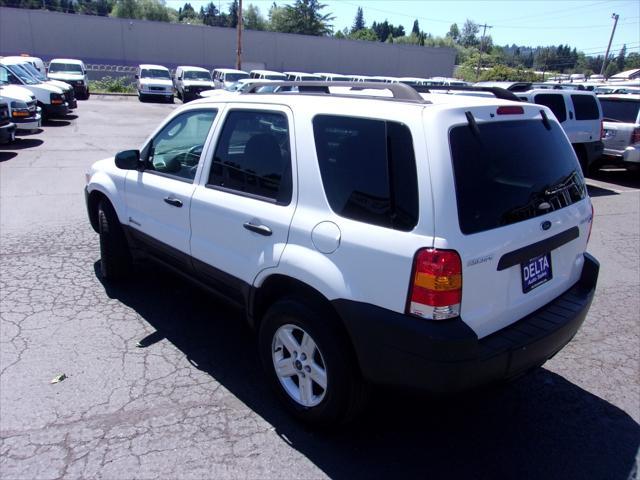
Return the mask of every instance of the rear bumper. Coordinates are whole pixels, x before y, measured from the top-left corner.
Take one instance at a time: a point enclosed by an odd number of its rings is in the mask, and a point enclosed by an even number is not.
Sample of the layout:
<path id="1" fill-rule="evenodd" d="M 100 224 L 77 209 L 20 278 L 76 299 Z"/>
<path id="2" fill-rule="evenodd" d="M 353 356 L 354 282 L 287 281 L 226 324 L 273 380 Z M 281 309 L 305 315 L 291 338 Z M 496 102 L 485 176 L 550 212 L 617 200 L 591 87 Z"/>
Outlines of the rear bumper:
<path id="1" fill-rule="evenodd" d="M 600 265 L 595 258 L 585 253 L 585 261 L 581 278 L 573 287 L 542 308 L 507 327 L 480 340 L 473 331 L 459 318 L 439 322 L 421 320 L 367 304 L 344 300 L 337 300 L 333 302 L 349 333 L 364 377 L 374 383 L 418 388 L 435 393 L 452 393 L 515 377 L 542 364 L 565 346 L 573 337 L 585 319 L 594 295 Z"/>
<path id="2" fill-rule="evenodd" d="M 14 140 L 15 138 L 16 125 L 12 122 L 0 126 L 0 144 L 8 143 Z"/>

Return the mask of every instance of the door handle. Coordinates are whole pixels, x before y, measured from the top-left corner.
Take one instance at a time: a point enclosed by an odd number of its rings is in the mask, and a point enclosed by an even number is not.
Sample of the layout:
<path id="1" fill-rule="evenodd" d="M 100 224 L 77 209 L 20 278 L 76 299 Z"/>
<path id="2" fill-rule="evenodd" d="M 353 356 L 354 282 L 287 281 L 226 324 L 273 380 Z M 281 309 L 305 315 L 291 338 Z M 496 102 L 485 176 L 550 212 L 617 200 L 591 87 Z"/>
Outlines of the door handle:
<path id="1" fill-rule="evenodd" d="M 183 205 L 182 201 L 176 198 L 170 196 L 163 199 L 165 203 L 179 208 L 183 206 Z"/>
<path id="2" fill-rule="evenodd" d="M 268 227 L 265 225 L 259 225 L 249 222 L 245 222 L 242 226 L 246 229 L 264 236 L 268 236 L 272 235 L 272 230 Z"/>

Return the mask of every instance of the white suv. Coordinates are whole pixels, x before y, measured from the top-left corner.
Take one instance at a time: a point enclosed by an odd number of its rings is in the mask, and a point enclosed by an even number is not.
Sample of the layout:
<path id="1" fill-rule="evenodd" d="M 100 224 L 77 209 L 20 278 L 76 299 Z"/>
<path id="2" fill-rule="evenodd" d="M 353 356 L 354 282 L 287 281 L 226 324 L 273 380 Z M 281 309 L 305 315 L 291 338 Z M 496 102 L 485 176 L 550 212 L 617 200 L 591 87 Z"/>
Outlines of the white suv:
<path id="1" fill-rule="evenodd" d="M 569 342 L 584 320 L 593 297 L 599 266 L 586 250 L 594 213 L 576 157 L 564 132 L 547 107 L 491 98 L 420 94 L 404 84 L 284 82 L 298 92 L 245 93 L 201 99 L 175 110 L 141 147 L 95 163 L 87 174 L 86 198 L 90 223 L 100 236 L 101 272 L 105 279 L 115 280 L 129 273 L 133 259 L 147 258 L 169 267 L 244 309 L 248 323 L 259 332 L 259 350 L 269 381 L 288 409 L 301 419 L 312 422 L 342 422 L 358 410 L 368 384 L 411 386 L 434 392 L 453 392 L 516 377 L 543 364 Z M 334 94 L 337 87 L 366 88 L 372 95 Z M 374 97 L 373 92 L 383 89 L 393 97 Z"/>

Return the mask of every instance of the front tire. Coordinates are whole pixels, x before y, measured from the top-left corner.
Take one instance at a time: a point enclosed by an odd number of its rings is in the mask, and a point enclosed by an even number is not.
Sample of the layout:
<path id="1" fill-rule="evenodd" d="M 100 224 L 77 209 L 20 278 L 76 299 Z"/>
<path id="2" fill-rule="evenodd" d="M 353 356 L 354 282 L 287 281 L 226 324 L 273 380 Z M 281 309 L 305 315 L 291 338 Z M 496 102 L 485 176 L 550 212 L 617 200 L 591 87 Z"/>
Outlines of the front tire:
<path id="1" fill-rule="evenodd" d="M 259 335 L 259 350 L 264 369 L 273 388 L 288 411 L 303 422 L 315 425 L 331 426 L 351 420 L 363 407 L 366 397 L 366 387 L 357 368 L 353 353 L 347 338 L 328 309 L 319 308 L 292 298 L 287 298 L 277 302 L 270 307 L 261 324 Z"/>
<path id="2" fill-rule="evenodd" d="M 100 201 L 98 208 L 98 221 L 100 245 L 100 268 L 102 277 L 107 280 L 120 280 L 128 276 L 131 270 L 132 262 L 131 256 L 125 236 L 116 214 L 111 205 L 108 201 Z"/>

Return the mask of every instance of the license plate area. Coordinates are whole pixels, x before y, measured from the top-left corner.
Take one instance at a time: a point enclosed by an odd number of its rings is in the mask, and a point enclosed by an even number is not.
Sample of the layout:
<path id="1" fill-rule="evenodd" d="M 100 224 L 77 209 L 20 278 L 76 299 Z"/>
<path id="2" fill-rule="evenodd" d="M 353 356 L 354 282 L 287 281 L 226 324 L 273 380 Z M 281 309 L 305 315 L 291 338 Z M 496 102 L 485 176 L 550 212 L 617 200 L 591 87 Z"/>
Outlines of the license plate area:
<path id="1" fill-rule="evenodd" d="M 539 286 L 546 283 L 552 279 L 552 274 L 551 255 L 549 251 L 548 253 L 535 257 L 521 264 L 522 289 L 523 293 L 527 293 Z"/>

